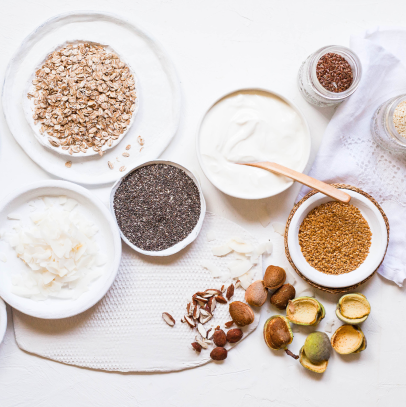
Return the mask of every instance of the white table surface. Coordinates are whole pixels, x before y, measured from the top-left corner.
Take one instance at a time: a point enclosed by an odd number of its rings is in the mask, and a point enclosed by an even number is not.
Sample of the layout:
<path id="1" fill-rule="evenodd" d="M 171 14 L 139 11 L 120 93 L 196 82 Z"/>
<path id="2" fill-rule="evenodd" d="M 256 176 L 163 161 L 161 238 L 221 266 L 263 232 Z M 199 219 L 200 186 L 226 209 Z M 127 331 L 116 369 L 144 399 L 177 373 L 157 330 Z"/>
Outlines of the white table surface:
<path id="1" fill-rule="evenodd" d="M 377 25 L 402 25 L 405 21 L 406 3 L 402 0 L 167 0 L 19 0 L 3 1 L 0 16 L 0 74 L 3 78 L 8 61 L 25 36 L 46 19 L 56 14 L 77 9 L 110 11 L 129 17 L 159 39 L 172 57 L 180 78 L 183 96 L 183 113 L 177 137 L 161 157 L 176 160 L 195 169 L 201 179 L 209 210 L 235 221 L 260 237 L 265 237 L 273 227 L 263 228 L 258 220 L 258 211 L 265 205 L 275 221 L 285 222 L 298 190 L 297 185 L 276 197 L 262 201 L 244 201 L 228 197 L 216 190 L 204 176 L 197 162 L 195 150 L 195 135 L 199 120 L 207 107 L 220 95 L 230 90 L 248 86 L 260 86 L 280 92 L 298 104 L 308 120 L 313 140 L 311 163 L 316 155 L 325 128 L 333 112 L 331 109 L 318 110 L 309 105 L 301 98 L 296 85 L 296 75 L 301 62 L 312 52 L 322 46 L 330 44 L 348 45 L 350 34 Z M 196 369 L 170 374 L 122 374 L 94 371 L 61 364 L 22 352 L 15 343 L 10 313 L 6 338 L 0 346 L 0 407 L 23 406 L 166 406 L 251 406 L 255 407 L 328 406 L 400 406 L 405 396 L 406 382 L 406 356 L 405 347 L 406 327 L 404 323 L 405 290 L 376 275 L 363 289 L 373 307 L 372 314 L 363 327 L 368 339 L 368 349 L 361 354 L 344 357 L 334 354 L 325 375 L 312 374 L 282 352 L 273 352 L 267 349 L 262 338 L 262 324 L 273 310 L 267 305 L 263 307 L 260 328 L 234 350 L 222 366 L 212 363 Z M 30 160 L 14 140 L 1 113 L 0 175 L 1 197 L 19 185 L 51 177 Z M 316 293 L 326 306 L 328 316 L 332 318 L 336 296 Z M 301 328 L 291 348 L 297 353 L 309 328 Z M 107 205 L 109 187 L 92 189 Z"/>

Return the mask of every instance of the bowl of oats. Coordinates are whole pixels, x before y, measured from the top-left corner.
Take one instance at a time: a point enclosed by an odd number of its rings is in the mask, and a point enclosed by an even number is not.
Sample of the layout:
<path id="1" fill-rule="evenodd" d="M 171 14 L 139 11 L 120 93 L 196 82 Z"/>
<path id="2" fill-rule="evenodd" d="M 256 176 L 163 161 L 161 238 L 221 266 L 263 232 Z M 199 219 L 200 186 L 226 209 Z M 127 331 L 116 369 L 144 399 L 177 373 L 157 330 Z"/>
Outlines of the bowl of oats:
<path id="1" fill-rule="evenodd" d="M 23 96 L 23 105 L 25 116 L 32 129 L 37 140 L 44 146 L 60 154 L 71 156 L 82 156 L 103 155 L 105 151 L 117 145 L 125 136 L 133 124 L 138 108 L 137 80 L 132 68 L 109 46 L 93 42 L 76 41 L 66 42 L 48 54 L 33 73 L 29 80 L 26 91 Z"/>
<path id="2" fill-rule="evenodd" d="M 365 281 L 375 272 L 382 262 L 385 256 L 389 239 L 389 225 L 385 214 L 377 202 L 369 195 L 355 187 L 341 185 L 337 187 L 345 190 L 351 197 L 351 202 L 347 204 L 336 201 L 316 191 L 312 191 L 303 198 L 293 209 L 288 219 L 285 235 L 285 249 L 291 264 L 301 277 L 320 288 L 344 289 L 355 286 Z"/>

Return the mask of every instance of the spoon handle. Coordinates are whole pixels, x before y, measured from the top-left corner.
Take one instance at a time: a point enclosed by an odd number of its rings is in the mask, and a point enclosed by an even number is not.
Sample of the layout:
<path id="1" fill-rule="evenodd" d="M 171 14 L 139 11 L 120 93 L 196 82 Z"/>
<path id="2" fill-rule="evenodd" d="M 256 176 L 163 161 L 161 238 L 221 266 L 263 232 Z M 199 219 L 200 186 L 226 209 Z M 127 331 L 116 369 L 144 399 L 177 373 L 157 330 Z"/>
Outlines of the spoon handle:
<path id="1" fill-rule="evenodd" d="M 344 203 L 350 203 L 351 196 L 343 191 L 321 181 L 304 174 L 291 169 L 276 163 L 270 162 L 260 162 L 258 163 L 252 163 L 242 164 L 245 165 L 260 168 L 279 174 L 286 176 L 307 186 L 311 188 L 315 189 L 324 194 L 334 199 Z"/>

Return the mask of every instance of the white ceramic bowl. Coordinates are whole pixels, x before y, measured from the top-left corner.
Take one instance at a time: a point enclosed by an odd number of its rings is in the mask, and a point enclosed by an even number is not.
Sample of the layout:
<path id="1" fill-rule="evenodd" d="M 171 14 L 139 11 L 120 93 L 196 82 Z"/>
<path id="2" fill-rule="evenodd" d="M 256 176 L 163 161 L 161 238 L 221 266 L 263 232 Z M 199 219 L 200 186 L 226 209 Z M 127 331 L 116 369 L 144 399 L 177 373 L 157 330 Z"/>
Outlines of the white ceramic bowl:
<path id="1" fill-rule="evenodd" d="M 117 189 L 125 177 L 134 171 L 142 167 L 154 164 L 165 164 L 174 166 L 183 170 L 194 182 L 199 190 L 201 206 L 201 210 L 199 219 L 196 225 L 190 234 L 183 240 L 173 246 L 161 251 L 147 251 L 140 248 L 130 242 L 117 225 L 117 226 L 120 231 L 121 237 L 125 243 L 137 252 L 150 256 L 169 256 L 178 252 L 194 241 L 197 237 L 202 227 L 206 211 L 206 205 L 201 186 L 199 181 L 192 171 L 177 163 L 171 161 L 161 160 L 154 160 L 152 161 L 148 161 L 131 169 L 119 180 L 114 185 L 110 194 L 110 208 L 115 220 L 114 205 L 114 196 Z"/>
<path id="2" fill-rule="evenodd" d="M 281 94 L 267 89 L 256 87 L 246 88 L 234 90 L 225 94 L 220 97 L 207 109 L 199 123 L 196 139 L 196 149 L 199 162 L 203 171 L 206 176 L 215 187 L 224 193 L 235 198 L 246 199 L 262 199 L 274 196 L 284 191 L 293 185 L 294 181 L 289 182 L 271 194 L 267 193 L 259 193 L 255 196 L 248 195 L 241 193 L 232 193 L 221 188 L 221 186 L 215 181 L 206 167 L 200 150 L 200 138 L 201 128 L 206 116 L 213 106 L 223 99 L 235 93 L 243 91 L 259 91 L 268 93 L 281 99 L 293 108 L 300 117 L 305 128 L 308 139 L 308 146 L 303 163 L 301 168 L 295 168 L 296 171 L 303 172 L 309 160 L 311 148 L 311 138 L 308 124 L 303 114 L 295 104 Z"/>
<path id="3" fill-rule="evenodd" d="M 320 193 L 314 195 L 302 203 L 292 218 L 290 224 L 288 231 L 288 245 L 290 255 L 294 263 L 301 273 L 310 280 L 319 285 L 331 288 L 339 288 L 351 286 L 359 283 L 371 275 L 377 268 L 381 262 L 385 254 L 387 245 L 388 234 L 385 222 L 381 213 L 372 201 L 365 196 L 351 190 L 343 189 L 352 196 L 350 203 L 358 208 L 368 223 L 372 233 L 372 237 L 371 246 L 367 257 L 360 267 L 353 271 L 345 274 L 337 275 L 329 275 L 318 271 L 309 264 L 305 259 L 301 251 L 298 238 L 299 228 L 303 220 L 311 210 L 320 205 L 334 200 Z"/>
<path id="4" fill-rule="evenodd" d="M 7 313 L 6 306 L 3 300 L 0 297 L 0 344 L 1 344 L 4 338 L 7 328 Z"/>
<path id="5" fill-rule="evenodd" d="M 58 319 L 73 316 L 85 311 L 98 302 L 106 293 L 115 279 L 120 263 L 122 246 L 119 232 L 114 219 L 104 204 L 86 189 L 73 183 L 62 181 L 45 181 L 30 184 L 12 193 L 0 205 L 0 228 L 8 230 L 16 221 L 8 220 L 6 216 L 12 212 L 20 213 L 23 222 L 29 224 L 30 207 L 27 202 L 42 196 L 59 196 L 63 195 L 77 200 L 80 206 L 80 211 L 84 214 L 98 227 L 99 231 L 96 236 L 100 249 L 107 257 L 107 262 L 103 267 L 103 273 L 99 278 L 92 282 L 88 291 L 84 293 L 76 300 L 68 299 L 49 298 L 43 301 L 37 301 L 15 295 L 10 290 L 11 285 L 12 271 L 25 271 L 27 267 L 16 255 L 13 249 L 4 241 L 0 241 L 0 252 L 4 253 L 7 259 L 6 263 L 0 262 L 0 296 L 12 307 L 28 315 L 45 319 Z"/>

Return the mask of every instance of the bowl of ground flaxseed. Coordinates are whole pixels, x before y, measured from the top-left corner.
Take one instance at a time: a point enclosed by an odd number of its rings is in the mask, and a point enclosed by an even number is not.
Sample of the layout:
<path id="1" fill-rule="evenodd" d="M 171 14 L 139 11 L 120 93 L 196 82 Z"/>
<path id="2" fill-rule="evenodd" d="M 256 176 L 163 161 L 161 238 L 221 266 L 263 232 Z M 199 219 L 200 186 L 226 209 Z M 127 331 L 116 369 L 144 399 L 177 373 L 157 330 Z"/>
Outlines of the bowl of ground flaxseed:
<path id="1" fill-rule="evenodd" d="M 110 207 L 116 220 L 121 236 L 125 243 L 135 250 L 143 254 L 153 256 L 167 256 L 177 253 L 195 240 L 201 230 L 206 210 L 206 205 L 199 181 L 190 170 L 174 162 L 162 160 L 154 160 L 142 164 L 127 172 L 112 188 L 110 199 Z"/>
<path id="2" fill-rule="evenodd" d="M 379 267 L 385 255 L 389 238 L 387 220 L 382 210 L 372 197 L 355 188 L 355 190 L 343 188 L 351 197 L 350 203 L 346 204 L 336 201 L 320 193 L 310 193 L 295 207 L 289 219 L 285 239 L 285 243 L 292 265 L 306 278 L 317 285 L 330 288 L 343 288 L 353 286 L 365 280 Z"/>

